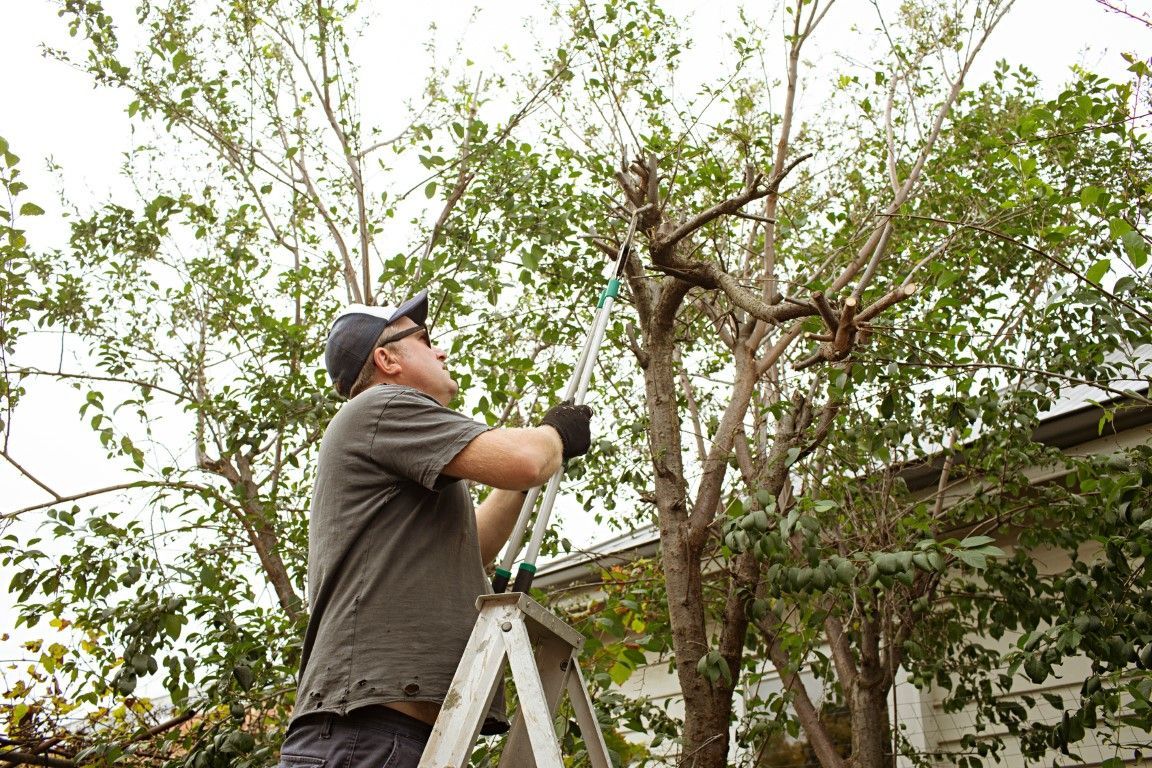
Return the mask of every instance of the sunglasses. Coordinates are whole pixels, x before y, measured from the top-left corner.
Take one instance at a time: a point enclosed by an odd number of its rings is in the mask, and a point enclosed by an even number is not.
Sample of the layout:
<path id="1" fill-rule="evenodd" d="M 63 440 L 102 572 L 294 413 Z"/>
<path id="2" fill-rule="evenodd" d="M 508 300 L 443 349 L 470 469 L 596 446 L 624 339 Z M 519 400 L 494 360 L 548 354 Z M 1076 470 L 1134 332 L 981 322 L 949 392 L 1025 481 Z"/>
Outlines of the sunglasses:
<path id="1" fill-rule="evenodd" d="M 431 347 L 432 345 L 428 328 L 425 324 L 420 324 L 401 331 L 381 341 L 377 344 L 377 348 L 383 347 L 394 342 L 398 341 L 421 332 L 423 333 L 422 341 L 426 346 Z"/>

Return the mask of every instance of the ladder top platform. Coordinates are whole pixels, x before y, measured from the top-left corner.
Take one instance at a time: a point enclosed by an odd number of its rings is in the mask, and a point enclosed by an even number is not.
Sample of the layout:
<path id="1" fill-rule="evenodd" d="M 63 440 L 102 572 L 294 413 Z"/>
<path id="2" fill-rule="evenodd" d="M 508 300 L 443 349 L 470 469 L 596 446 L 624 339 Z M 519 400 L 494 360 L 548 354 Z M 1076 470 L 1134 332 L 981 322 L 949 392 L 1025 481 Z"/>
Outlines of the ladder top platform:
<path id="1" fill-rule="evenodd" d="M 480 595 L 475 602 L 477 608 L 483 616 L 486 606 L 491 606 L 490 611 L 503 608 L 507 611 L 523 614 L 530 636 L 535 641 L 542 632 L 558 637 L 578 652 L 583 648 L 584 638 L 581 634 L 526 594 L 521 592 L 509 592 L 511 593 Z"/>

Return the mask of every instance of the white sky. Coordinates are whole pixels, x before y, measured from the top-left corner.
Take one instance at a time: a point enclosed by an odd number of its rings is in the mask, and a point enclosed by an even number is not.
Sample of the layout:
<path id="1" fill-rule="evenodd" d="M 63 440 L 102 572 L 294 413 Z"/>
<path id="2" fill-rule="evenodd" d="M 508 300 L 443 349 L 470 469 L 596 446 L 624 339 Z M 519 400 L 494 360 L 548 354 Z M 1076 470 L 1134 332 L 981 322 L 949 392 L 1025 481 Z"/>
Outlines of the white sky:
<path id="1" fill-rule="evenodd" d="M 60 245 L 68 235 L 55 198 L 59 180 L 44 170 L 48 157 L 60 166 L 59 176 L 72 199 L 96 205 L 124 188 L 117 167 L 134 140 L 124 111 L 128 98 L 92 87 L 85 76 L 39 54 L 39 44 L 64 45 L 68 40 L 64 25 L 46 0 L 0 0 L 3 6 L 0 30 L 0 66 L 5 82 L 0 131 L 23 161 L 21 168 L 31 190 L 25 195 L 50 211 L 46 217 L 24 220 L 36 246 Z M 430 23 L 436 22 L 441 55 L 449 55 L 462 35 L 468 56 L 482 62 L 499 43 L 518 51 L 529 45 L 522 17 L 541 11 L 538 0 L 490 0 L 466 28 L 468 4 L 454 0 L 388 3 L 373 29 L 373 59 L 365 62 L 361 77 L 363 91 L 372 95 L 363 110 L 387 128 L 389 120 L 402 127 L 405 115 L 399 105 L 417 95 L 426 67 L 425 45 Z M 1093 0 L 1018 0 L 1015 9 L 994 35 L 971 82 L 984 78 L 997 58 L 1031 67 L 1052 90 L 1066 80 L 1070 64 L 1079 63 L 1115 77 L 1122 77 L 1121 50 L 1149 52 L 1152 36 L 1146 27 L 1107 12 Z M 76 414 L 80 399 L 69 386 L 36 380 L 16 416 L 11 449 L 20 462 L 65 494 L 120 481 L 119 468 L 106 462 L 93 434 Z M 731 0 L 672 0 L 666 4 L 678 17 L 687 17 L 697 45 L 687 61 L 707 66 L 723 45 L 724 22 L 740 6 Z M 43 500 L 44 493 L 0 461 L 0 484 L 5 502 L 0 512 Z M 22 342 L 20 362 L 53 367 L 59 352 L 59 339 L 40 336 Z M 871 2 L 842 0 L 832 14 L 860 14 L 860 25 L 873 25 Z M 567 531 L 576 544 L 589 544 L 608 535 L 604 530 Z M 132 6 L 122 0 L 105 0 L 112 10 Z M 1146 1 L 1129 3 L 1134 8 L 1148 8 Z M 750 8 L 771 5 L 751 2 Z"/>

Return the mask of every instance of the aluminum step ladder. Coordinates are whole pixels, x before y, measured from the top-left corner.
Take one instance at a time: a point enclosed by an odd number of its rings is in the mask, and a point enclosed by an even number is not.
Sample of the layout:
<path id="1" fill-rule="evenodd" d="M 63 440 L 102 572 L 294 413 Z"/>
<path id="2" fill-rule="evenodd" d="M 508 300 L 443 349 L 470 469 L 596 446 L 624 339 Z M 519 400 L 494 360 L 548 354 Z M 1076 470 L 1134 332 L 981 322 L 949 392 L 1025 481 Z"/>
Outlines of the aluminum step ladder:
<path id="1" fill-rule="evenodd" d="M 502 684 L 505 661 L 509 666 L 520 704 L 499 763 L 500 768 L 565 768 L 554 723 L 555 714 L 563 693 L 567 691 L 593 768 L 611 768 L 607 750 L 577 658 L 585 639 L 575 630 L 523 592 L 479 596 L 476 603 L 480 614 L 452 681 L 418 768 L 465 768 L 498 685 Z"/>

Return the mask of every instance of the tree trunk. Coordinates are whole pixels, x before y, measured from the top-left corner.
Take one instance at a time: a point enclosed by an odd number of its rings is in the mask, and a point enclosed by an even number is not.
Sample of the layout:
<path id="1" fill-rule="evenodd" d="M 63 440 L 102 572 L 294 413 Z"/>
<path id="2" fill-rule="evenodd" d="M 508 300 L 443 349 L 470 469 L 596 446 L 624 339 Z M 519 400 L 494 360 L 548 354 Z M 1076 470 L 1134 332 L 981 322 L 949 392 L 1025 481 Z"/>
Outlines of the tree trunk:
<path id="1" fill-rule="evenodd" d="M 852 751 L 849 760 L 852 768 L 893 768 L 893 760 L 890 725 L 887 703 L 887 686 L 877 683 L 866 685 L 857 685 L 851 694 L 850 703 L 852 718 Z"/>
<path id="2" fill-rule="evenodd" d="M 721 768 L 727 763 L 729 708 L 696 667 L 709 648 L 703 597 L 700 547 L 694 543 L 689 522 L 689 505 L 684 477 L 680 415 L 677 404 L 674 317 L 687 287 L 670 281 L 664 287 L 653 315 L 645 325 L 647 361 L 644 371 L 648 410 L 651 420 L 649 435 L 662 546 L 662 560 L 677 673 L 685 705 L 684 750 L 681 765 L 685 768 Z"/>
<path id="3" fill-rule="evenodd" d="M 881 622 L 876 618 L 884 613 L 880 604 L 875 597 L 874 602 L 867 614 L 860 619 L 858 645 L 860 656 L 858 671 L 848 691 L 848 699 L 852 720 L 852 750 L 849 762 L 852 768 L 892 768 L 892 759 L 890 724 L 887 707 L 887 693 L 892 683 L 881 647 L 883 634 Z"/>

